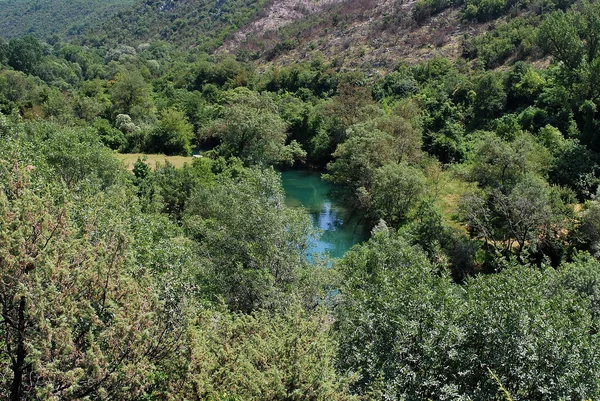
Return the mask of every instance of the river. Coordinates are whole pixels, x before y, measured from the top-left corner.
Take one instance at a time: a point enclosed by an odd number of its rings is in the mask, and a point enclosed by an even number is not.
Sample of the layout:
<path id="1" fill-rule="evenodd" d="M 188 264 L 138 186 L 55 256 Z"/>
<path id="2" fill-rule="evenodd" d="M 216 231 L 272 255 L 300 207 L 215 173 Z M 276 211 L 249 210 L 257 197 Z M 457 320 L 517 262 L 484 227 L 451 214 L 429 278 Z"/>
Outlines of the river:
<path id="1" fill-rule="evenodd" d="M 307 210 L 313 220 L 313 225 L 321 230 L 321 234 L 311 242 L 311 247 L 308 255 L 328 253 L 331 258 L 340 258 L 354 245 L 368 239 L 368 234 L 361 214 L 353 211 L 343 205 L 341 201 L 333 195 L 334 185 L 322 180 L 319 173 L 305 170 L 289 170 L 281 173 L 283 186 L 286 194 L 286 205 L 294 207 L 302 207 Z"/>

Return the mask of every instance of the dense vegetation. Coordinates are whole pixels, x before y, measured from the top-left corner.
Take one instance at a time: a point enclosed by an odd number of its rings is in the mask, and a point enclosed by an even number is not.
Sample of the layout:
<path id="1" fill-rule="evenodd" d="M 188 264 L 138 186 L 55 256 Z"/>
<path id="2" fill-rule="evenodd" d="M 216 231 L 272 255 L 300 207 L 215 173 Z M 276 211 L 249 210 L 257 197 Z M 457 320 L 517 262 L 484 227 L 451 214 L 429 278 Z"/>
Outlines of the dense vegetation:
<path id="1" fill-rule="evenodd" d="M 136 0 L 9 0 L 1 0 L 0 5 L 0 37 L 17 37 L 29 34 L 44 38 L 50 38 L 54 35 L 76 35 L 102 22 L 114 13 L 133 4 Z"/>
<path id="2" fill-rule="evenodd" d="M 136 46 L 145 43 L 159 41 L 165 41 L 187 48 L 195 48 L 199 50 L 213 50 L 221 44 L 225 38 L 250 21 L 269 1 L 265 0 L 219 0 L 215 1 L 199 0 L 178 1 L 174 0 L 150 0 L 137 2 L 136 5 L 118 13 L 108 21 L 93 29 L 84 38 L 86 43 L 108 42 L 112 44 L 118 43 Z"/>
<path id="3" fill-rule="evenodd" d="M 235 26 L 211 16 L 212 36 L 179 41 L 143 24 L 164 14 L 139 12 L 116 41 L 95 31 L 79 42 L 43 41 L 27 35 L 0 42 L 0 398 L 12 400 L 191 399 L 214 400 L 502 400 L 595 399 L 600 397 L 600 265 L 599 130 L 600 3 L 530 5 L 465 3 L 464 13 L 506 18 L 487 33 L 464 41 L 463 59 L 434 58 L 410 65 L 401 62 L 389 73 L 369 76 L 317 58 L 287 67 L 273 67 L 199 51 L 213 47 Z M 364 213 L 372 229 L 371 238 L 333 263 L 305 257 L 313 227 L 305 211 L 286 206 L 278 170 L 297 167 L 321 170 L 324 178 L 338 184 L 345 202 Z M 153 168 L 140 158 L 129 172 L 118 162 L 117 151 L 190 155 L 193 150 L 202 155 L 179 169 L 166 162 Z M 264 3 L 226 3 L 242 24 Z M 192 2 L 145 2 L 141 7 L 182 10 Z M 548 63 L 530 63 L 527 56 L 546 57 Z M 140 42 L 127 40 L 138 29 Z M 200 46 L 189 54 L 181 46 Z"/>

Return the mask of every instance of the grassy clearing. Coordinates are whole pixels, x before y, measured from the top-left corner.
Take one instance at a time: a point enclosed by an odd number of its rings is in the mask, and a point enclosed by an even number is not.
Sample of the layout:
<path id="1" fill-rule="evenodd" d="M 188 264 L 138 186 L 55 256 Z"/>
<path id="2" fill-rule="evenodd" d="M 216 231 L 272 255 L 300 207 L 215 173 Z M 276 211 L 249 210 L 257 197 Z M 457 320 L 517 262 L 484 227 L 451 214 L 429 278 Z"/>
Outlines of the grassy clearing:
<path id="1" fill-rule="evenodd" d="M 147 157 L 146 163 L 148 163 L 153 170 L 158 162 L 164 164 L 166 160 L 173 165 L 178 168 L 182 167 L 186 163 L 191 163 L 193 159 L 192 157 L 180 156 L 168 156 L 160 154 L 151 154 L 134 153 L 130 154 L 118 154 L 117 156 L 123 163 L 127 169 L 132 170 L 135 163 L 139 158 Z"/>
<path id="2" fill-rule="evenodd" d="M 444 218 L 447 223 L 456 227 L 465 228 L 455 219 L 458 212 L 458 204 L 463 195 L 475 189 L 476 184 L 464 181 L 457 174 L 451 170 L 442 171 L 441 169 L 434 169 L 427 174 L 431 180 L 435 183 L 433 189 L 437 205 L 441 210 Z"/>

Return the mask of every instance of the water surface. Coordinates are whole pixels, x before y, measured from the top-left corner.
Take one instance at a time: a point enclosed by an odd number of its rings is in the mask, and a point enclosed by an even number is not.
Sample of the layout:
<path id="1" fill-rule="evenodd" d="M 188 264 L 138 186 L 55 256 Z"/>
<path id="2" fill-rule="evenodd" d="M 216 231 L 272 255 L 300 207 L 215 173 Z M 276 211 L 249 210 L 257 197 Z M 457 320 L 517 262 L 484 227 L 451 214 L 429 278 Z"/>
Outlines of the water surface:
<path id="1" fill-rule="evenodd" d="M 340 258 L 354 245 L 368 239 L 362 215 L 346 207 L 340 200 L 335 197 L 333 192 L 334 188 L 332 184 L 321 179 L 319 173 L 303 170 L 291 170 L 282 172 L 282 179 L 283 187 L 286 193 L 286 202 L 288 206 L 305 208 L 311 216 L 314 226 L 322 230 L 321 235 L 314 239 L 309 250 L 309 254 L 323 254 L 328 253 L 331 258 Z"/>

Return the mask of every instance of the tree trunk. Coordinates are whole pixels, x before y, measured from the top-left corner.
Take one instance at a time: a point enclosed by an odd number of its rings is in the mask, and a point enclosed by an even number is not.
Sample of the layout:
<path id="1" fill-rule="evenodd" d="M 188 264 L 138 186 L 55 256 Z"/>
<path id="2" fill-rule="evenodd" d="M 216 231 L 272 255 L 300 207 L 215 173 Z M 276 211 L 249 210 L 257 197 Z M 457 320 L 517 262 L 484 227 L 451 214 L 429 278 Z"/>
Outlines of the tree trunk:
<path id="1" fill-rule="evenodd" d="M 19 306 L 18 321 L 18 325 L 16 358 L 14 359 L 12 369 L 14 374 L 12 383 L 10 401 L 20 401 L 21 399 L 22 382 L 24 370 L 26 352 L 25 351 L 24 343 L 25 321 L 25 307 L 26 305 L 25 298 L 21 297 Z"/>

